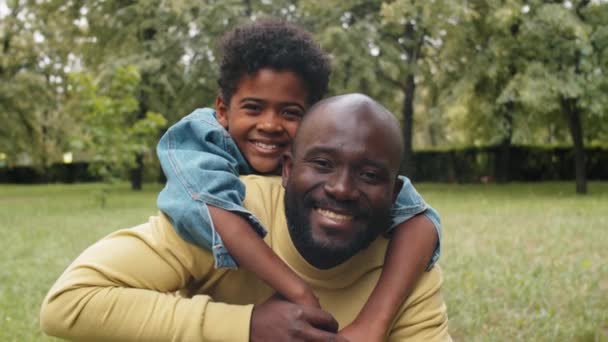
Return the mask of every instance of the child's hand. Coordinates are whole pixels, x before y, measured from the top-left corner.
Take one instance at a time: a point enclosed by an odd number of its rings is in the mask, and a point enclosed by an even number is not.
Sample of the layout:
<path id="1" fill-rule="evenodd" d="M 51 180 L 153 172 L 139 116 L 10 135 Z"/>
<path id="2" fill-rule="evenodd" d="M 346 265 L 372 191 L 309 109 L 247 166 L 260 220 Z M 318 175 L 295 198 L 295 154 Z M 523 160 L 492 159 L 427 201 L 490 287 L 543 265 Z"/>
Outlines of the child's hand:
<path id="1" fill-rule="evenodd" d="M 385 338 L 385 332 L 381 331 L 362 324 L 358 324 L 355 321 L 339 331 L 339 335 L 345 338 L 351 342 L 383 342 Z"/>

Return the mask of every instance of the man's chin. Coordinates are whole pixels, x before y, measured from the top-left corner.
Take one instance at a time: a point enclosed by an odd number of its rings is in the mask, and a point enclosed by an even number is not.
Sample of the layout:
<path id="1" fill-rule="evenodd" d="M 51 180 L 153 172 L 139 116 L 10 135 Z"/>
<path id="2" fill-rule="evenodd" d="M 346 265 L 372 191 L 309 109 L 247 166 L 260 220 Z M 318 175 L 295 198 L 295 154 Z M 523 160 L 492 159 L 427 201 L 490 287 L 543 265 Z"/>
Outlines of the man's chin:
<path id="1" fill-rule="evenodd" d="M 322 248 L 330 250 L 340 250 L 352 248 L 353 236 L 352 232 L 348 231 L 349 232 L 328 228 L 316 227 L 316 229 L 313 228 L 312 232 L 312 239 L 314 243 L 318 248 Z"/>
<path id="2" fill-rule="evenodd" d="M 313 248 L 319 255 L 323 255 L 327 258 L 334 258 L 337 260 L 345 261 L 354 255 L 363 248 L 360 244 L 356 243 L 352 235 L 348 233 L 348 236 L 328 234 L 325 232 L 318 235 L 312 233 L 311 240 Z"/>

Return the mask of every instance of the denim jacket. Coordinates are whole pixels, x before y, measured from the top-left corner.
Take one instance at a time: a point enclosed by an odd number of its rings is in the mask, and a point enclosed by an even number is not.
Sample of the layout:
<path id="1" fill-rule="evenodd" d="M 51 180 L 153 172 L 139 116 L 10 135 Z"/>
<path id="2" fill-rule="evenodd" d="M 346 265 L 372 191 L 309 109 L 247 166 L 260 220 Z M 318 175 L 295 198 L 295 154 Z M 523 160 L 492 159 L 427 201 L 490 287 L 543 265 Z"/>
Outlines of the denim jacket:
<path id="1" fill-rule="evenodd" d="M 158 143 L 157 152 L 162 168 L 168 181 L 156 200 L 159 209 L 169 217 L 178 234 L 184 239 L 196 245 L 212 251 L 215 259 L 215 267 L 230 268 L 238 267 L 235 260 L 230 256 L 214 226 L 207 205 L 208 204 L 236 213 L 247 219 L 255 231 L 263 238 L 267 231 L 255 216 L 243 207 L 243 200 L 245 196 L 245 187 L 239 179 L 239 175 L 250 174 L 252 170 L 227 131 L 216 121 L 214 109 L 205 108 L 196 110 L 169 128 Z M 426 204 L 407 177 L 399 176 L 403 181 L 403 186 L 392 209 L 392 224 L 391 229 L 415 215 L 423 212 L 433 223 L 437 231 L 439 238 L 433 257 L 428 268 L 430 269 L 438 259 L 440 254 L 441 226 L 438 213 Z"/>

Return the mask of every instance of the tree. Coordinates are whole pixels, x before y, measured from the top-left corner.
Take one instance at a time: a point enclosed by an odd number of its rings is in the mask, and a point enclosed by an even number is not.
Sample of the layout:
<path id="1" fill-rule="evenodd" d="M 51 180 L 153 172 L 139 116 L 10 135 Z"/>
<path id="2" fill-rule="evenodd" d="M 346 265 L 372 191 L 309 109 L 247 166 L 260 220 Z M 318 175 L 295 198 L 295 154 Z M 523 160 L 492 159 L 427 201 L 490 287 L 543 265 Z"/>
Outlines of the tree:
<path id="1" fill-rule="evenodd" d="M 294 11 L 296 7 L 282 6 L 276 1 L 208 1 L 204 2 L 164 1 L 159 0 L 144 2 L 110 0 L 102 2 L 86 0 L 64 4 L 66 11 L 73 14 L 73 21 L 81 23 L 79 37 L 83 43 L 79 52 L 86 69 L 96 74 L 101 74 L 118 66 L 134 65 L 141 76 L 137 92 L 138 106 L 138 119 L 143 119 L 148 111 L 164 113 L 171 123 L 198 107 L 212 104 L 217 94 L 216 80 L 218 67 L 215 42 L 220 35 L 234 25 L 246 18 L 253 17 L 271 9 L 288 18 Z M 131 174 L 132 189 L 140 189 L 143 170 L 143 157 L 139 154 Z"/>
<path id="2" fill-rule="evenodd" d="M 585 140 L 590 140 L 584 127 L 606 127 L 606 115 L 608 82 L 603 74 L 608 64 L 608 3 L 604 2 L 583 0 L 575 3 L 539 3 L 531 7 L 531 17 L 522 26 L 522 44 L 525 44 L 525 57 L 529 62 L 524 71 L 509 84 L 509 91 L 503 98 L 509 97 L 518 100 L 533 112 L 545 114 L 555 120 L 562 120 L 567 124 L 572 140 L 575 159 L 576 192 L 582 194 L 587 192 L 584 148 Z M 597 128 L 592 133 L 598 133 Z"/>
<path id="3" fill-rule="evenodd" d="M 400 115 L 402 122 L 402 128 L 405 139 L 404 172 L 410 176 L 414 176 L 413 145 L 413 130 L 416 95 L 417 88 L 433 83 L 436 64 L 433 60 L 449 37 L 451 27 L 458 25 L 464 12 L 464 3 L 459 1 L 425 1 L 401 0 L 388 2 L 376 1 L 352 1 L 326 2 L 317 5 L 330 15 L 333 24 L 320 28 L 319 36 L 322 43 L 332 54 L 337 68 L 332 85 L 334 90 L 340 92 L 353 90 L 366 93 L 376 98 Z"/>
<path id="4" fill-rule="evenodd" d="M 13 162 L 20 155 L 29 158 L 33 165 L 44 170 L 57 160 L 67 148 L 68 142 L 65 138 L 71 128 L 61 106 L 65 92 L 66 66 L 70 59 L 70 47 L 56 28 L 66 26 L 66 16 L 52 15 L 43 4 L 36 6 L 28 1 L 18 0 L 6 2 L 8 12 L 0 22 L 0 40 L 2 44 L 0 59 L 0 118 L 4 123 L 0 128 L 0 150 L 8 155 Z"/>
<path id="5" fill-rule="evenodd" d="M 9 162 L 24 151 L 40 167 L 48 166 L 70 147 L 68 138 L 76 132 L 89 137 L 95 136 L 80 124 L 95 127 L 101 122 L 85 121 L 74 107 L 75 97 L 105 102 L 105 109 L 90 107 L 87 113 L 114 112 L 124 127 L 115 126 L 104 134 L 115 137 L 122 128 L 123 136 L 137 139 L 130 133 L 135 122 L 146 121 L 148 112 L 162 113 L 171 124 L 197 107 L 211 105 L 217 94 L 218 59 L 216 41 L 221 34 L 238 24 L 270 15 L 299 23 L 315 33 L 323 48 L 332 54 L 334 69 L 329 93 L 363 92 L 377 99 L 401 119 L 406 140 L 405 172 L 413 177 L 412 149 L 414 144 L 498 144 L 508 153 L 511 143 L 563 142 L 570 136 L 576 152 L 577 189 L 584 191 L 584 144 L 605 144 L 608 121 L 606 117 L 607 23 L 607 2 L 603 0 L 560 1 L 538 0 L 439 0 L 431 1 L 397 0 L 392 1 L 368 0 L 243 0 L 192 2 L 180 0 L 156 0 L 145 2 L 114 0 L 49 1 L 8 0 L 0 25 L 0 118 L 8 124 L 0 126 L 0 152 L 8 154 Z M 130 157 L 132 188 L 141 188 L 144 154 L 154 146 L 157 139 L 145 139 L 135 143 L 140 147 L 124 150 Z M 122 97 L 112 98 L 112 80 L 131 74 L 138 75 L 134 87 Z M 114 106 L 130 97 L 135 97 L 134 111 L 120 111 Z M 89 92 L 74 92 L 75 83 L 67 83 L 69 73 L 80 75 L 80 88 Z M 507 153 L 502 153 L 496 171 L 505 170 L 509 160 Z M 102 155 L 101 151 L 90 144 L 86 150 L 95 155 Z"/>
<path id="6" fill-rule="evenodd" d="M 74 2 L 52 1 L 59 11 L 68 14 L 78 29 L 71 38 L 79 43 L 75 50 L 83 69 L 96 78 L 105 78 L 116 70 L 128 66 L 136 67 L 139 78 L 135 94 L 137 101 L 136 120 L 144 120 L 148 112 L 166 113 L 173 118 L 186 112 L 183 108 L 191 109 L 203 96 L 195 96 L 196 93 L 206 94 L 199 90 L 206 80 L 199 78 L 188 78 L 187 68 L 195 53 L 186 49 L 193 33 L 189 31 L 191 18 L 196 15 L 194 6 L 178 1 L 153 1 L 149 2 L 113 1 L 82 1 Z M 132 189 L 142 189 L 143 155 L 135 150 L 135 162 L 131 175 Z M 193 72 L 193 76 L 199 76 L 199 73 Z"/>
<path id="7" fill-rule="evenodd" d="M 70 76 L 69 93 L 69 100 L 66 109 L 74 113 L 79 113 L 77 125 L 80 129 L 71 138 L 73 148 L 87 156 L 90 163 L 90 169 L 93 173 L 102 177 L 107 182 L 124 177 L 126 171 L 132 169 L 137 163 L 137 156 L 149 153 L 151 144 L 156 140 L 159 130 L 165 126 L 167 122 L 161 114 L 147 111 L 143 118 L 139 118 L 139 102 L 137 98 L 138 89 L 141 79 L 136 67 L 131 66 L 117 68 L 106 79 L 96 80 L 86 73 L 75 73 Z"/>
<path id="8" fill-rule="evenodd" d="M 501 183 L 509 180 L 510 150 L 518 122 L 525 121 L 520 108 L 513 99 L 507 97 L 505 101 L 499 101 L 512 78 L 518 73 L 525 61 L 521 58 L 522 48 L 518 41 L 521 23 L 526 13 L 525 1 L 468 1 L 468 17 L 458 27 L 454 34 L 451 49 L 447 49 L 444 59 L 445 72 L 452 74 L 441 86 L 445 89 L 455 89 L 449 92 L 450 105 L 464 104 L 467 110 L 463 112 L 460 122 L 455 121 L 466 134 L 466 144 L 495 145 L 499 146 L 495 168 L 496 179 Z"/>

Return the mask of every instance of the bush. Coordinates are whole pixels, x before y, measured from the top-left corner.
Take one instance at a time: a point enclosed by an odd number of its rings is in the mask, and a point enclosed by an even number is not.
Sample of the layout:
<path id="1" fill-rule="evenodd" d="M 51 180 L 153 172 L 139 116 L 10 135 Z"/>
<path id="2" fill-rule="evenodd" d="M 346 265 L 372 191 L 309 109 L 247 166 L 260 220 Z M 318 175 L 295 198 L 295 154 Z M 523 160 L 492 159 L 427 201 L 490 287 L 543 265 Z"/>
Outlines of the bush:
<path id="1" fill-rule="evenodd" d="M 491 180 L 501 179 L 499 172 L 503 172 L 505 180 L 520 181 L 574 180 L 574 155 L 572 149 L 567 147 L 510 146 L 506 151 L 499 146 L 490 146 L 488 147 L 474 147 L 458 148 L 441 151 L 415 151 L 414 158 L 416 172 L 412 178 L 417 181 L 466 182 L 493 181 Z M 608 149 L 596 147 L 586 149 L 586 168 L 588 180 L 608 180 L 608 173 L 603 170 L 608 169 Z M 507 153 L 505 167 L 501 167 L 500 158 L 505 157 L 502 153 Z"/>

